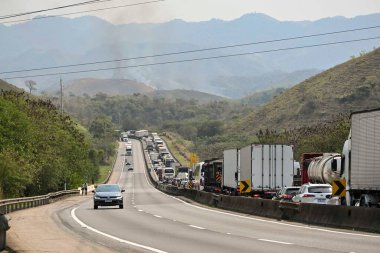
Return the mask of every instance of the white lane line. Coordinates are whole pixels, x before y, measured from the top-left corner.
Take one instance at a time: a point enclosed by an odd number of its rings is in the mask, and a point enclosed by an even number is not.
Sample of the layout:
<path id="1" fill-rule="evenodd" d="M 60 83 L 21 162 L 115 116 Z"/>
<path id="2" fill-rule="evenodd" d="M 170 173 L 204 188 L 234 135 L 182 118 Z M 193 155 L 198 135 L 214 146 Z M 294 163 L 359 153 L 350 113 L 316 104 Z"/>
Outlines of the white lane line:
<path id="1" fill-rule="evenodd" d="M 202 230 L 205 230 L 205 228 L 193 225 L 187 225 L 190 227 Z"/>
<path id="2" fill-rule="evenodd" d="M 226 233 L 227 235 L 231 235 L 231 233 Z"/>
<path id="3" fill-rule="evenodd" d="M 165 195 L 194 208 L 211 212 L 216 213 L 222 214 L 230 216 L 237 217 L 245 219 L 257 221 L 269 223 L 298 228 L 312 230 L 331 233 L 355 236 L 373 238 L 380 238 L 380 236 L 363 234 L 352 233 L 348 232 L 336 231 L 325 229 L 312 227 L 297 225 L 279 222 L 277 221 L 264 220 L 264 219 L 250 217 L 229 213 L 227 213 L 222 211 L 214 210 L 198 206 L 188 203 L 180 199 L 167 194 L 155 188 L 151 182 L 149 182 L 147 174 L 145 168 L 144 172 L 146 179 L 147 183 L 152 186 L 153 189 L 162 194 Z"/>
<path id="4" fill-rule="evenodd" d="M 300 225 L 289 224 L 275 221 L 267 220 L 239 215 L 216 210 L 209 209 L 191 204 L 173 196 L 167 194 L 156 189 L 159 192 L 167 196 L 177 200 L 191 207 L 207 211 L 226 215 L 245 219 L 263 222 L 269 223 L 286 226 L 304 229 L 312 230 L 331 233 L 340 234 L 346 235 L 363 237 L 376 238 L 380 238 L 380 236 L 375 235 L 359 234 L 352 233 L 348 232 L 336 231 L 325 229 L 313 227 L 304 226 Z"/>
<path id="5" fill-rule="evenodd" d="M 162 216 L 156 215 L 152 215 L 157 218 L 162 218 Z"/>
<path id="6" fill-rule="evenodd" d="M 140 209 L 137 211 L 142 212 L 144 211 Z"/>
<path id="7" fill-rule="evenodd" d="M 293 243 L 284 242 L 272 240 L 264 239 L 258 239 L 259 241 L 263 241 L 268 242 L 275 243 L 279 244 L 292 245 Z"/>
<path id="8" fill-rule="evenodd" d="M 77 208 L 73 208 L 71 211 L 71 215 L 72 217 L 81 227 L 86 228 L 92 231 L 101 235 L 117 241 L 123 243 L 134 246 L 140 248 L 148 250 L 153 252 L 162 253 L 169 253 L 165 251 L 164 251 L 151 247 L 140 244 L 122 239 L 115 236 L 110 235 L 100 231 L 84 223 L 76 216 L 75 212 Z"/>

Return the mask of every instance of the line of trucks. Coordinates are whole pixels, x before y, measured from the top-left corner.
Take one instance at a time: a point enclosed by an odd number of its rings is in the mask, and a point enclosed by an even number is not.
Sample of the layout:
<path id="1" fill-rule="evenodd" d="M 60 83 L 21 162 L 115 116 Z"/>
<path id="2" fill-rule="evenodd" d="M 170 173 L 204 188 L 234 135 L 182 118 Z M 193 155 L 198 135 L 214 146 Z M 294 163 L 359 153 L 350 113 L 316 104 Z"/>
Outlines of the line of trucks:
<path id="1" fill-rule="evenodd" d="M 224 150 L 223 159 L 211 159 L 195 165 L 193 170 L 198 170 L 201 176 L 200 182 L 205 191 L 237 195 L 242 195 L 241 191 L 250 187 L 249 191 L 252 196 L 271 197 L 279 188 L 312 183 L 323 183 L 332 184 L 333 180 L 344 179 L 346 183 L 346 196 L 340 198 L 340 204 L 351 206 L 380 206 L 380 109 L 356 112 L 351 114 L 351 127 L 349 135 L 343 146 L 342 154 L 332 153 L 311 153 L 303 154 L 299 163 L 294 161 L 293 148 L 288 145 L 262 145 L 254 144 L 238 149 Z"/>

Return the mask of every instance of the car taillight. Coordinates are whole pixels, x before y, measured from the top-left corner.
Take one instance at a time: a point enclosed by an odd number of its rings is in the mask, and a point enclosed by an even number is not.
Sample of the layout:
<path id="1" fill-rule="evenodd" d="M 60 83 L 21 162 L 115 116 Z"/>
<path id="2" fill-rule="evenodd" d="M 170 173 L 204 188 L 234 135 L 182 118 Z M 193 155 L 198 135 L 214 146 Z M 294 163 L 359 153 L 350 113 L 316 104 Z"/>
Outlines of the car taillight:
<path id="1" fill-rule="evenodd" d="M 315 197 L 315 195 L 311 194 L 305 194 L 301 197 L 304 198 L 311 197 Z"/>
<path id="2" fill-rule="evenodd" d="M 283 193 L 282 198 L 289 198 L 287 199 L 294 197 L 292 195 L 284 194 Z"/>

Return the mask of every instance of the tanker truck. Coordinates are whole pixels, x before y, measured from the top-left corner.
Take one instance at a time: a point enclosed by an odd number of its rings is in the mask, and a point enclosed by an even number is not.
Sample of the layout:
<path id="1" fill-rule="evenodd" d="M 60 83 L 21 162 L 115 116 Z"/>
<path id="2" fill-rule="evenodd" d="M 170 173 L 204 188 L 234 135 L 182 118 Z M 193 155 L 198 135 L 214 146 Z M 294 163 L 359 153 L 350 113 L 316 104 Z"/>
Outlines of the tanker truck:
<path id="1" fill-rule="evenodd" d="M 343 147 L 342 156 L 342 178 L 346 180 L 346 197 L 341 200 L 348 205 L 352 205 L 372 207 L 380 207 L 380 108 L 376 109 L 351 113 L 351 127 L 349 135 Z"/>
<path id="2" fill-rule="evenodd" d="M 312 158 L 310 163 L 308 167 L 308 178 L 309 182 L 313 183 L 332 184 L 333 180 L 339 179 L 341 175 L 341 155 L 336 153 L 325 153 L 321 156 L 315 157 Z"/>

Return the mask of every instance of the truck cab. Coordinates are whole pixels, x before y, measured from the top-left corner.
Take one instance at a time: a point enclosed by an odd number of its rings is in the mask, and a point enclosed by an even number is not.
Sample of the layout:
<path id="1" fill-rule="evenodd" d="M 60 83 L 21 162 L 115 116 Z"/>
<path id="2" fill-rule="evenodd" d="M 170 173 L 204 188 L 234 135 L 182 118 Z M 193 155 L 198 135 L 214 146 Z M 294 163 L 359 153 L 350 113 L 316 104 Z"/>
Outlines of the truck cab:
<path id="1" fill-rule="evenodd" d="M 223 160 L 218 159 L 215 159 L 211 160 L 206 160 L 202 167 L 204 172 L 204 190 L 209 192 L 213 192 L 220 193 L 221 191 L 222 176 Z"/>

